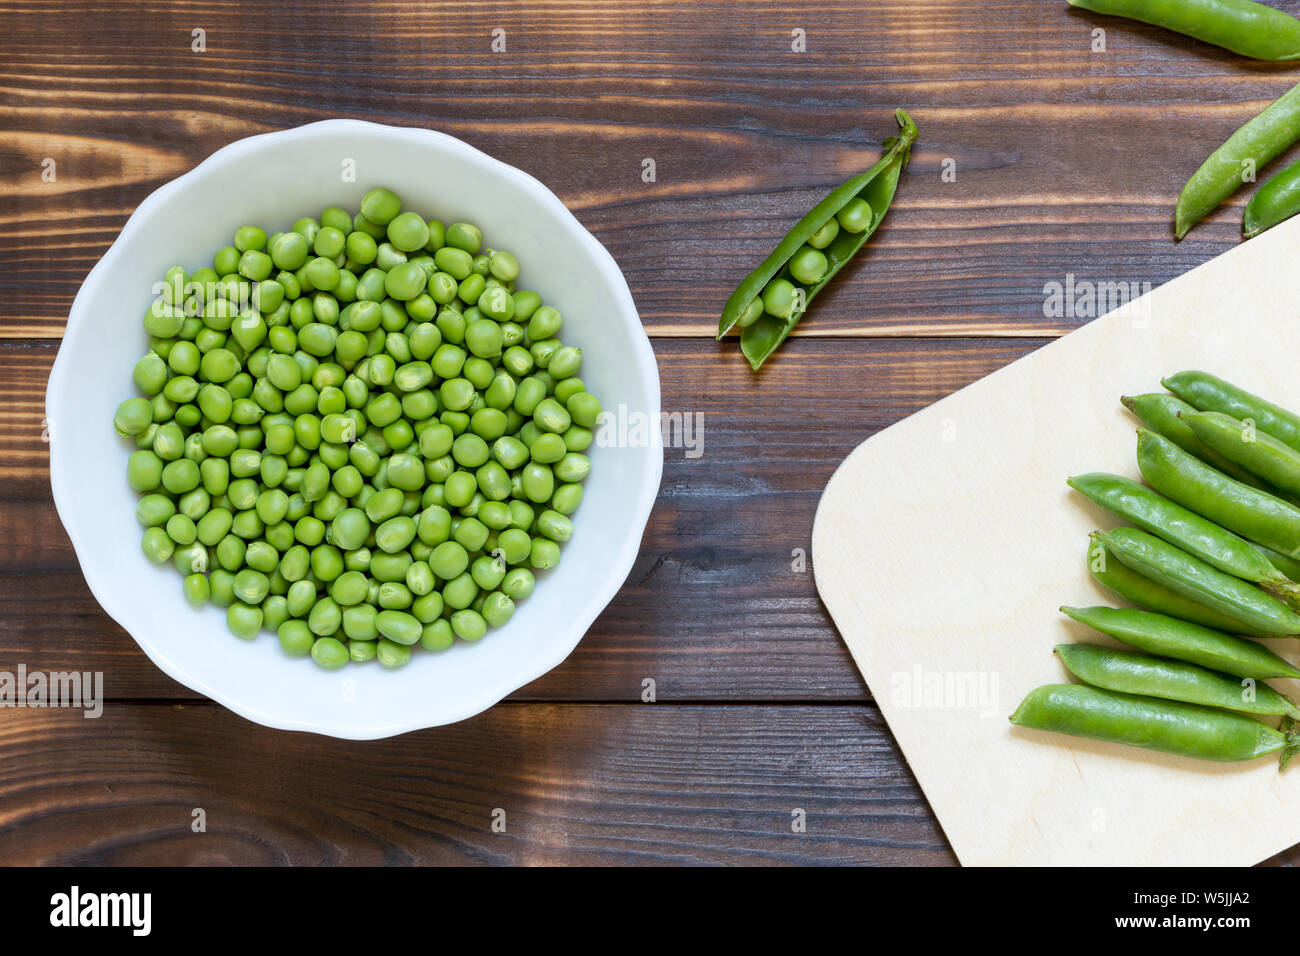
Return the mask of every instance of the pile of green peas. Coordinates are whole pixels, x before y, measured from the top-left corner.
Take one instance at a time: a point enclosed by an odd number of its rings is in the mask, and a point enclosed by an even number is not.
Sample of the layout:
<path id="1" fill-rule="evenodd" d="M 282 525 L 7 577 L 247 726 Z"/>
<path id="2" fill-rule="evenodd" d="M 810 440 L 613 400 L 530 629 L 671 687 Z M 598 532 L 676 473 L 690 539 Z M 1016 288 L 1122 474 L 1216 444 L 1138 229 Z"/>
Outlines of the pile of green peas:
<path id="1" fill-rule="evenodd" d="M 825 222 L 790 258 L 780 274 L 769 281 L 763 289 L 761 295 L 754 298 L 738 320 L 742 328 L 751 325 L 764 313 L 783 320 L 805 307 L 811 296 L 810 290 L 825 277 L 830 268 L 830 263 L 824 251 L 842 231 L 855 235 L 863 232 L 872 225 L 873 211 L 869 203 L 860 197 L 855 197 Z"/>
<path id="2" fill-rule="evenodd" d="M 136 444 L 126 467 L 149 560 L 176 565 L 189 603 L 224 606 L 230 631 L 249 640 L 265 628 L 276 633 L 284 651 L 331 669 L 376 658 L 387 669 L 405 666 L 415 645 L 435 652 L 504 624 L 535 587 L 535 572 L 555 567 L 581 501 L 600 404 L 579 378 L 582 350 L 560 342 L 561 314 L 531 290 L 515 290 L 520 265 L 509 252 L 487 248 L 476 225 L 424 219 L 385 187 L 367 191 L 355 216 L 336 206 L 270 236 L 258 226 L 242 226 L 207 268 L 168 270 L 144 319 L 150 350 L 134 367 L 132 380 L 144 397 L 129 398 L 116 409 L 114 427 Z"/>

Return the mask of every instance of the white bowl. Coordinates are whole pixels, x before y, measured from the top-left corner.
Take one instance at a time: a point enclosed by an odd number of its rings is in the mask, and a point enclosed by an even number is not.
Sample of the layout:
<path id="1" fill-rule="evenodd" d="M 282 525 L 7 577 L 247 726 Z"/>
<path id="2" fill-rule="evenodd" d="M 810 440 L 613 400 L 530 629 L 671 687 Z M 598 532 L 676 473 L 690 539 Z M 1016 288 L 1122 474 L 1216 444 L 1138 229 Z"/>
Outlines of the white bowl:
<path id="1" fill-rule="evenodd" d="M 162 670 L 178 681 L 260 724 L 356 739 L 376 738 L 466 719 L 560 664 L 618 590 L 632 567 L 661 478 L 660 399 L 656 361 L 627 286 L 614 260 L 550 191 L 533 178 L 445 134 L 347 120 L 332 120 L 237 141 L 146 198 L 83 284 L 75 300 L 47 390 L 52 486 L 56 505 L 95 598 Z M 564 315 L 563 339 L 584 349 L 583 379 L 609 412 L 645 415 L 647 440 L 636 445 L 598 440 L 590 452 L 594 466 L 560 566 L 544 575 L 509 623 L 473 646 L 462 642 L 442 654 L 416 650 L 407 668 L 389 673 L 374 663 L 325 672 L 309 659 L 289 659 L 268 631 L 247 643 L 228 632 L 221 608 L 192 609 L 182 597 L 180 575 L 170 563 L 157 567 L 145 558 L 124 467 L 133 444 L 115 434 L 111 420 L 117 404 L 134 394 L 130 369 L 148 347 L 141 320 L 165 269 L 180 263 L 189 272 L 201 266 L 247 222 L 278 230 L 334 204 L 355 211 L 365 190 L 387 185 L 411 208 L 447 222 L 465 220 L 481 226 L 488 244 L 513 251 L 522 265 L 521 286 L 535 289 Z M 355 182 L 344 182 L 346 170 L 355 169 Z"/>

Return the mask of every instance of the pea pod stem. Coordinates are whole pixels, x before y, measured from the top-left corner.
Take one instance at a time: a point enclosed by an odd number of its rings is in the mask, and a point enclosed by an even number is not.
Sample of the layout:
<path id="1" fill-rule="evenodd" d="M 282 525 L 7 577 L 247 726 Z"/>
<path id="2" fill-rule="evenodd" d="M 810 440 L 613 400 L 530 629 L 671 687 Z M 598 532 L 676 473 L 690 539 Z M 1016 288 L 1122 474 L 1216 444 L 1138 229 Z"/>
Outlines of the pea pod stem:
<path id="1" fill-rule="evenodd" d="M 812 300 L 867 241 L 878 227 L 891 205 L 900 175 L 910 156 L 910 150 L 918 135 L 917 127 L 905 111 L 898 109 L 895 114 L 900 127 L 899 134 L 887 141 L 881 158 L 870 168 L 832 191 L 792 228 L 768 257 L 742 281 L 725 305 L 719 323 L 718 340 L 744 318 L 749 322 L 742 329 L 741 343 L 742 351 L 756 372 L 785 339 L 807 310 Z M 785 317 L 764 313 L 749 319 L 747 312 L 772 280 L 786 274 L 789 260 L 849 203 L 856 199 L 864 199 L 872 211 L 871 223 L 859 232 L 842 231 L 822 250 L 828 263 L 825 272 L 814 283 L 795 286 L 800 294 Z"/>
<path id="2" fill-rule="evenodd" d="M 1183 187 L 1175 207 L 1175 236 L 1180 239 L 1198 222 L 1225 200 L 1260 169 L 1300 138 L 1300 84 L 1280 97 L 1263 111 L 1243 125 L 1206 159 Z"/>
<path id="3" fill-rule="evenodd" d="M 1300 21 L 1282 11 L 1248 0 L 1068 0 L 1071 6 L 1159 26 L 1254 59 L 1269 61 L 1285 61 L 1300 58 Z"/>

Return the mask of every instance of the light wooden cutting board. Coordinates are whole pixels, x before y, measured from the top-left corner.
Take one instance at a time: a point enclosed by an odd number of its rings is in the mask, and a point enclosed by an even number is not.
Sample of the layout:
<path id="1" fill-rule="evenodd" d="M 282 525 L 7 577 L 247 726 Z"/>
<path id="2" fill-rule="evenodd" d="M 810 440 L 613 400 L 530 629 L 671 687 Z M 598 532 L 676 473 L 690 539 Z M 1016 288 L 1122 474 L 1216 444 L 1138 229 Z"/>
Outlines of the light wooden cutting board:
<path id="1" fill-rule="evenodd" d="M 1135 306 L 1108 314 L 869 438 L 836 470 L 821 500 L 812 536 L 816 585 L 959 858 L 964 864 L 1117 865 L 1250 865 L 1300 841 L 1300 762 L 1283 775 L 1271 757 L 1244 764 L 1212 764 L 1014 727 L 1006 719 L 1027 692 L 1040 684 L 1070 680 L 1051 649 L 1066 641 L 1113 642 L 1058 613 L 1058 606 L 1119 602 L 1092 581 L 1085 564 L 1089 530 L 1119 523 L 1064 484 L 1068 475 L 1103 470 L 1136 477 L 1134 420 L 1119 404 L 1120 395 L 1160 390 L 1160 377 L 1186 368 L 1204 368 L 1290 408 L 1300 409 L 1300 221 L 1292 220 L 1149 293 Z M 1271 641 L 1269 646 L 1295 661 L 1300 641 Z M 1300 681 L 1273 682 L 1284 693 L 1300 693 Z"/>

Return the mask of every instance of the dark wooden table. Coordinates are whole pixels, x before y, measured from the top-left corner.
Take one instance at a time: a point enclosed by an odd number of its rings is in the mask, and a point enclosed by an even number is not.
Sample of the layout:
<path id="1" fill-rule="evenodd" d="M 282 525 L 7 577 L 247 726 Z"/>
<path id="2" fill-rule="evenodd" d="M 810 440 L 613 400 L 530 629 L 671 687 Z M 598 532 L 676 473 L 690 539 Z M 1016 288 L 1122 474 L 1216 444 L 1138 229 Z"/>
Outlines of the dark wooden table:
<path id="1" fill-rule="evenodd" d="M 103 670 L 109 702 L 98 721 L 67 710 L 0 710 L 0 859 L 10 863 L 865 863 L 952 864 L 956 860 L 814 589 L 815 568 L 795 570 L 821 490 L 839 461 L 865 437 L 1087 321 L 1045 314 L 1045 285 L 1075 280 L 1162 283 L 1237 243 L 1240 199 L 1175 245 L 1170 226 L 1173 197 L 1206 152 L 1297 79 L 1297 70 L 1251 63 L 1157 29 L 1075 12 L 1056 0 L 689 3 L 121 2 L 60 3 L 11 0 L 0 5 L 0 669 Z M 441 129 L 541 178 L 611 251 L 625 272 L 660 362 L 665 410 L 705 413 L 705 455 L 667 451 L 662 491 L 628 583 L 565 664 L 483 715 L 460 724 L 365 744 L 273 731 L 244 721 L 166 678 L 92 600 L 51 502 L 42 421 L 45 384 L 77 286 L 147 193 L 234 139 L 335 116 Z M 913 112 L 922 136 L 888 222 L 762 375 L 752 375 L 733 343 L 713 342 L 717 313 L 731 288 L 826 189 L 871 162 L 899 104 Z M 656 680 L 657 702 L 640 701 L 643 679 Z M 191 832 L 193 809 L 206 811 L 207 832 Z M 641 180 L 644 158 L 655 159 L 656 182 Z M 1092 30 L 1105 28 L 1106 51 L 1094 53 Z M 506 832 L 492 832 L 495 809 L 506 810 Z M 505 52 L 492 52 L 493 30 L 505 30 Z M 42 180 L 45 159 L 56 161 L 56 181 Z"/>

